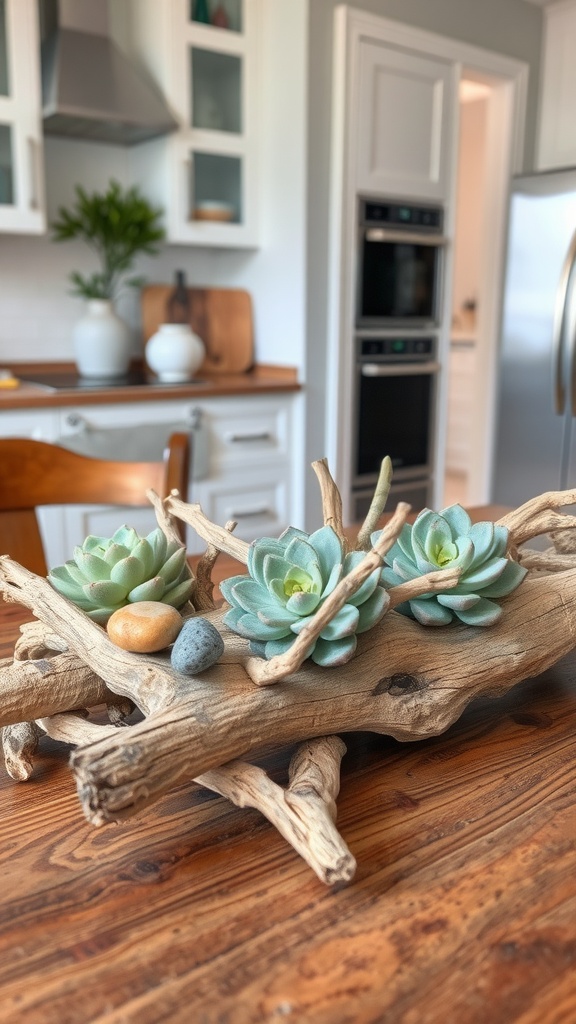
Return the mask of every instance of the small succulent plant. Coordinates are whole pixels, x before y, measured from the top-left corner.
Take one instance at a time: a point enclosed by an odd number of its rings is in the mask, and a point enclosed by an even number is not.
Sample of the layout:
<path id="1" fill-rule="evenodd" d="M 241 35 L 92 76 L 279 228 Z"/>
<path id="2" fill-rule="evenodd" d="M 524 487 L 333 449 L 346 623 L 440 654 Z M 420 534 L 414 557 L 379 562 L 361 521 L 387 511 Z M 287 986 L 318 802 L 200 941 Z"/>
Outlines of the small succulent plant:
<path id="1" fill-rule="evenodd" d="M 386 566 L 382 571 L 382 580 L 388 588 L 440 569 L 460 568 L 462 573 L 457 584 L 447 591 L 426 594 L 398 606 L 396 610 L 414 618 L 424 625 L 444 625 L 456 618 L 469 625 L 489 626 L 500 617 L 502 609 L 493 599 L 508 595 L 519 585 L 526 573 L 526 569 L 505 556 L 508 536 L 508 530 L 491 522 L 472 523 L 465 510 L 457 504 L 436 513 L 426 508 L 418 516 L 412 526 L 405 524 L 398 539 L 385 557 Z M 373 544 L 379 536 L 378 532 L 372 535 Z"/>
<path id="2" fill-rule="evenodd" d="M 104 626 L 112 613 L 127 604 L 142 601 L 159 601 L 177 608 L 181 607 L 189 597 L 193 582 L 187 568 L 185 547 L 175 541 L 168 541 L 161 529 L 157 528 L 145 537 L 141 537 L 132 527 L 123 526 L 110 538 L 88 536 L 82 545 L 75 548 L 73 560 L 50 570 L 48 578 L 53 587 L 83 610 L 93 620 Z"/>
<path id="3" fill-rule="evenodd" d="M 232 577 L 220 584 L 221 593 L 231 606 L 223 620 L 233 631 L 250 640 L 252 652 L 269 659 L 288 650 L 298 635 L 342 578 L 349 574 L 366 554 L 360 551 L 344 554 L 340 539 L 331 527 L 325 526 L 311 535 L 290 526 L 278 539 L 262 538 L 253 542 L 249 548 L 247 566 L 249 574 Z M 318 665 L 333 666 L 346 663 L 355 653 L 358 634 L 371 628 L 382 616 L 389 602 L 385 589 L 380 583 L 380 569 L 376 569 L 325 627 L 309 654 Z"/>

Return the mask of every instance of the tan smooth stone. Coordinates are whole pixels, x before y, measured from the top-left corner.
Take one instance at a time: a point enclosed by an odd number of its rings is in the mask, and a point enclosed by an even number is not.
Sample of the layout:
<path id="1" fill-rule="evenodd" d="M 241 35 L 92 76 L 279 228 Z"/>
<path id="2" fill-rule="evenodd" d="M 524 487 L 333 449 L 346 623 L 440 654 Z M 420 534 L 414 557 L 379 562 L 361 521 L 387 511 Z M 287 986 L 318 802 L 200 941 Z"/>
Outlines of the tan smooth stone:
<path id="1" fill-rule="evenodd" d="M 139 653 L 152 653 L 166 648 L 175 640 L 183 625 L 183 619 L 179 612 L 171 606 L 160 602 L 142 601 L 126 605 L 113 613 L 107 623 L 107 633 L 114 644 L 124 650 Z"/>

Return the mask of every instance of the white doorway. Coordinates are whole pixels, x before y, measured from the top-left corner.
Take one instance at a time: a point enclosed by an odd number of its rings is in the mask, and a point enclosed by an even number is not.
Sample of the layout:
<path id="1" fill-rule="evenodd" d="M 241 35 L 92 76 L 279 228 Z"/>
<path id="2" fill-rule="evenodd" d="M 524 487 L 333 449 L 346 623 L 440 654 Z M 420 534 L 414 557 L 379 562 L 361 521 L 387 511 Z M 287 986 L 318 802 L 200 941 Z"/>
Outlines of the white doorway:
<path id="1" fill-rule="evenodd" d="M 460 127 L 458 140 L 456 217 L 452 288 L 452 320 L 450 333 L 444 488 L 443 503 L 482 504 L 490 500 L 501 293 L 509 184 L 513 169 L 512 150 L 513 115 L 511 82 L 463 69 L 460 85 Z"/>
<path id="2" fill-rule="evenodd" d="M 459 124 L 457 186 L 452 291 L 452 309 L 449 344 L 449 374 L 444 495 L 443 504 L 469 504 L 470 469 L 474 424 L 473 398 L 475 390 L 478 341 L 477 326 L 481 292 L 481 253 L 483 242 L 482 204 L 478 199 L 485 194 L 487 186 L 486 147 L 487 120 L 490 89 L 488 85 L 465 78 L 460 81 L 459 96 L 460 117 Z"/>

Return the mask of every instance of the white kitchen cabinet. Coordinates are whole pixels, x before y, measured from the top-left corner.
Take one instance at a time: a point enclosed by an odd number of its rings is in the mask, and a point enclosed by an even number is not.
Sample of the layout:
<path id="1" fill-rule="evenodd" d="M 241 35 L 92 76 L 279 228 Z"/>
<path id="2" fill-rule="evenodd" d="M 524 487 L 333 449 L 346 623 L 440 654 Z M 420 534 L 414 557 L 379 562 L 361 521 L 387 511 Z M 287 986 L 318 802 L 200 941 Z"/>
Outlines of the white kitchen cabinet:
<path id="1" fill-rule="evenodd" d="M 192 478 L 188 499 L 199 503 L 208 517 L 222 526 L 230 519 L 237 521 L 236 536 L 248 541 L 263 535 L 276 536 L 296 520 L 293 504 L 295 474 L 291 441 L 294 433 L 294 395 L 263 395 L 240 399 L 226 398 L 69 406 L 51 410 L 21 410 L 0 413 L 0 436 L 29 436 L 40 440 L 59 441 L 72 449 L 99 457 L 137 459 L 160 459 L 167 437 L 175 430 L 191 430 L 193 443 Z M 62 564 L 89 533 L 108 537 L 125 522 L 144 534 L 155 528 L 156 522 L 152 507 L 130 508 L 91 506 L 65 506 L 40 510 L 40 522 L 49 566 Z M 188 529 L 187 546 L 191 554 L 205 551 L 205 544 L 192 529 Z"/>
<path id="2" fill-rule="evenodd" d="M 38 440 L 50 441 L 57 435 L 59 428 L 59 412 L 55 410 L 49 410 L 41 409 L 37 410 L 24 409 L 20 410 L 1 410 L 0 415 L 0 437 L 29 437 Z"/>
<path id="3" fill-rule="evenodd" d="M 218 398 L 106 405 L 81 405 L 62 408 L 52 423 L 53 436 L 72 449 L 101 457 L 160 459 L 167 437 L 175 430 L 191 430 L 193 439 L 193 471 L 189 499 L 200 504 L 208 517 L 223 526 L 230 518 L 238 522 L 235 535 L 248 541 L 262 535 L 277 535 L 295 519 L 291 504 L 294 474 L 290 441 L 293 434 L 293 395 Z M 64 562 L 87 534 L 110 535 L 125 521 L 144 534 L 156 526 L 152 508 L 132 509 L 73 506 L 58 509 L 58 521 L 52 524 L 52 536 L 47 538 L 48 562 L 53 565 Z M 202 552 L 206 544 L 189 528 L 187 540 L 188 550 L 193 553 Z"/>
<path id="4" fill-rule="evenodd" d="M 39 234 L 45 230 L 45 212 L 43 178 L 43 148 L 41 126 L 40 59 L 37 7 L 36 0 L 0 0 L 0 232 Z"/>
<path id="5" fill-rule="evenodd" d="M 576 37 L 576 0 L 566 0 L 546 7 L 544 11 L 543 63 L 540 100 L 538 144 L 538 170 L 545 170 L 576 165 L 576 119 L 574 115 L 574 98 L 576 94 L 576 63 L 574 59 L 574 44 Z"/>
<path id="6" fill-rule="evenodd" d="M 257 242 L 258 100 L 258 27 L 260 0 L 208 0 L 200 5 L 194 0 L 174 0 L 160 5 L 154 0 L 132 0 L 131 43 L 138 59 L 146 65 L 169 102 L 180 128 L 170 136 L 137 147 L 133 154 L 135 177 L 151 198 L 166 209 L 168 241 L 175 243 L 230 247 L 255 246 Z M 228 19 L 225 27 L 196 20 L 201 8 L 205 8 L 209 16 Z"/>
<path id="7" fill-rule="evenodd" d="M 450 62 L 403 50 L 376 40 L 360 39 L 357 63 L 359 72 L 357 116 L 358 133 L 356 175 L 356 185 L 359 193 L 422 199 L 445 200 L 450 194 L 449 186 L 453 112 L 455 91 L 454 68 Z"/>
<path id="8" fill-rule="evenodd" d="M 200 428 L 201 443 L 208 444 L 208 472 L 193 485 L 193 500 L 199 501 L 209 518 L 221 525 L 230 520 L 237 521 L 235 534 L 248 542 L 260 536 L 276 536 L 294 520 L 291 504 L 293 477 L 291 466 L 291 439 L 293 435 L 293 403 L 291 398 L 266 398 L 249 399 L 248 408 L 245 400 L 224 400 L 196 404 L 197 424 Z"/>

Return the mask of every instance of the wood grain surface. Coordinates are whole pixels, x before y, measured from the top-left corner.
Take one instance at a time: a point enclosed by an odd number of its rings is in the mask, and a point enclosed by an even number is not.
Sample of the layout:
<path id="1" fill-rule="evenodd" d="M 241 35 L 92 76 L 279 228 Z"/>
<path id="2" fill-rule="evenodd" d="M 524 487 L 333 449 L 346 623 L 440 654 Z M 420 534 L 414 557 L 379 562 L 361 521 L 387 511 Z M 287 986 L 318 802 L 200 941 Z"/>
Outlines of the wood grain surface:
<path id="1" fill-rule="evenodd" d="M 352 886 L 335 892 L 326 888 L 258 812 L 239 809 L 192 783 L 181 785 L 135 820 L 94 830 L 83 818 L 67 764 L 68 750 L 44 738 L 33 779 L 20 784 L 1 774 L 0 1013 L 1 1024 L 118 1024 L 276 1022 L 443 1024 L 571 1024 L 576 1018 L 576 657 L 572 654 L 543 676 L 521 684 L 500 700 L 477 700 L 445 735 L 409 745 L 363 733 L 343 736 L 349 750 L 343 762 L 338 825 L 359 866 Z M 0 603 L 0 657 L 9 655 L 24 609 Z M 284 782 L 291 748 L 261 762 L 278 782 Z"/>
<path id="2" fill-rule="evenodd" d="M 201 337 L 206 349 L 206 356 L 199 370 L 199 374 L 226 374 L 243 373 L 251 369 L 254 361 L 254 349 L 252 304 L 250 294 L 244 290 L 227 288 L 223 289 L 191 288 L 186 290 L 189 299 L 190 315 L 189 322 L 193 331 Z M 144 341 L 148 340 L 162 323 L 169 322 L 168 301 L 173 291 L 173 285 L 146 285 L 142 290 L 142 325 Z"/>

